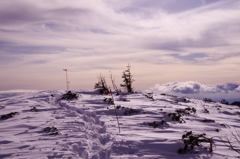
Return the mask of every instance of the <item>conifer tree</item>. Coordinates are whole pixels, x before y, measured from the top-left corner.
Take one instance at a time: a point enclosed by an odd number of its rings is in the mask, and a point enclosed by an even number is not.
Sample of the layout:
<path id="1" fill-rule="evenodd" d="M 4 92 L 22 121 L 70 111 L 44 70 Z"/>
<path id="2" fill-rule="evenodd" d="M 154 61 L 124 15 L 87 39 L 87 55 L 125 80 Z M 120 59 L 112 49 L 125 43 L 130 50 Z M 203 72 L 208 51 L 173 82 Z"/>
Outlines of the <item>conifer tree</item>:
<path id="1" fill-rule="evenodd" d="M 134 90 L 133 89 L 132 84 L 134 80 L 132 77 L 133 77 L 130 70 L 131 67 L 128 63 L 127 70 L 123 71 L 123 76 L 122 74 L 123 82 L 125 83 L 121 84 L 120 85 L 120 86 L 125 88 L 127 91 L 128 92 L 133 93 Z"/>

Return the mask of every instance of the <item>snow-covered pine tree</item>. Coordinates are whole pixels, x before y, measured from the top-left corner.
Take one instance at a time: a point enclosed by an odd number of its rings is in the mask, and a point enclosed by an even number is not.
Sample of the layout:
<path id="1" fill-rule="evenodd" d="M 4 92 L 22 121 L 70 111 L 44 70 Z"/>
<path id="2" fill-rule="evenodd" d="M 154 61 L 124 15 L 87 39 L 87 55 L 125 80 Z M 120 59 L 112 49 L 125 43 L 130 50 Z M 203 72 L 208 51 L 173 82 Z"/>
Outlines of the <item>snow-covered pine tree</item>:
<path id="1" fill-rule="evenodd" d="M 120 85 L 120 86 L 125 88 L 127 91 L 128 92 L 133 93 L 134 91 L 132 85 L 133 81 L 136 81 L 131 77 L 133 77 L 130 70 L 131 68 L 131 67 L 128 63 L 127 70 L 123 71 L 123 76 L 122 74 L 123 82 L 125 83 L 121 84 Z"/>

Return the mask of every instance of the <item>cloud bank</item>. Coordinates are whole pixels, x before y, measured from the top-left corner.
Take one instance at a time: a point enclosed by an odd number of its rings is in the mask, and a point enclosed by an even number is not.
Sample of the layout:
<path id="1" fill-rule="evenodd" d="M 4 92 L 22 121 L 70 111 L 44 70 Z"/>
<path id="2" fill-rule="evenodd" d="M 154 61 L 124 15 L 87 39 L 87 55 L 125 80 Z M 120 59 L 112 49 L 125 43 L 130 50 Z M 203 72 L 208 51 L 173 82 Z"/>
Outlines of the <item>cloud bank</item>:
<path id="1" fill-rule="evenodd" d="M 1 74 L 0 90 L 17 89 L 64 89 L 64 75 L 61 69 L 68 68 L 71 81 L 71 87 L 87 89 L 93 87 L 97 74 L 112 71 L 117 72 L 121 79 L 121 73 L 128 63 L 132 65 L 137 88 L 145 89 L 158 82 L 164 83 L 175 80 L 184 81 L 190 80 L 205 83 L 211 83 L 232 81 L 239 84 L 240 58 L 240 0 L 234 0 L 126 0 L 122 1 L 110 0 L 73 0 L 69 1 L 63 0 L 1 0 L 0 11 L 0 60 Z M 164 78 L 158 74 L 166 74 Z M 199 90 L 196 85 L 195 91 Z"/>
<path id="2" fill-rule="evenodd" d="M 167 93 L 173 93 L 188 94 L 192 94 L 211 93 L 240 93 L 240 84 L 234 83 L 226 83 L 222 84 L 210 85 L 201 84 L 197 82 L 189 81 L 185 82 L 174 82 L 161 85 L 157 84 L 152 88 L 151 89 L 151 90 L 156 91 Z"/>

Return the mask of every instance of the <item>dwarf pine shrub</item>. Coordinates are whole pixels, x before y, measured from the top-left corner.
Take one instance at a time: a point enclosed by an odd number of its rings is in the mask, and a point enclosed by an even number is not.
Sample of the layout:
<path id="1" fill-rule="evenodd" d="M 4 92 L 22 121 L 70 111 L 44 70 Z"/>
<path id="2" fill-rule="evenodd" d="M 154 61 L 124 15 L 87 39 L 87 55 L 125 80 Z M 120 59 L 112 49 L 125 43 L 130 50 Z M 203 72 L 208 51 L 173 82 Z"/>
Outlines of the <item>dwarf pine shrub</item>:
<path id="1" fill-rule="evenodd" d="M 44 132 L 46 133 L 50 133 L 47 135 L 60 135 L 60 133 L 58 129 L 56 127 L 52 126 L 53 127 L 48 127 L 44 128 Z"/>
<path id="2" fill-rule="evenodd" d="M 30 111 L 35 112 L 39 112 L 39 111 L 36 107 L 32 107 L 34 108 L 30 109 Z"/>
<path id="3" fill-rule="evenodd" d="M 73 93 L 70 91 L 68 91 L 65 95 L 64 93 L 60 99 L 65 100 L 69 100 L 78 99 L 79 95 L 75 93 Z"/>
<path id="4" fill-rule="evenodd" d="M 185 123 L 187 122 L 183 119 L 183 115 L 182 114 L 174 113 L 169 113 L 168 116 L 171 117 L 172 121 L 177 121 L 181 123 Z"/>
<path id="5" fill-rule="evenodd" d="M 207 103 L 214 102 L 212 99 L 208 98 L 204 98 L 203 101 Z"/>
<path id="6" fill-rule="evenodd" d="M 219 102 L 222 104 L 229 105 L 228 101 L 227 101 L 224 99 Z"/>
<path id="7" fill-rule="evenodd" d="M 108 103 L 109 104 L 114 104 L 114 100 L 111 98 L 104 98 L 104 100 L 103 101 Z"/>
<path id="8" fill-rule="evenodd" d="M 99 89 L 100 90 L 100 94 L 109 93 L 110 91 L 108 87 L 106 82 L 105 77 L 100 74 L 98 78 L 98 82 L 96 83 L 95 84 L 94 89 Z"/>
<path id="9" fill-rule="evenodd" d="M 187 132 L 188 133 L 182 135 L 182 140 L 184 144 L 184 148 L 180 148 L 178 151 L 178 153 L 185 153 L 193 151 L 194 148 L 197 147 L 201 147 L 210 151 L 211 152 L 213 151 L 212 146 L 213 146 L 213 142 L 212 138 L 208 138 L 205 133 L 199 134 L 193 134 L 192 131 L 191 131 Z M 209 145 L 207 146 L 206 147 L 206 142 Z M 204 142 L 204 146 L 203 144 Z"/>
<path id="10" fill-rule="evenodd" d="M 17 112 L 12 112 L 8 114 L 6 114 L 1 116 L 1 119 L 4 120 L 14 117 L 14 116 L 20 114 Z"/>
<path id="11" fill-rule="evenodd" d="M 160 126 L 169 126 L 169 125 L 165 120 L 161 120 L 160 122 L 154 121 L 147 124 L 150 126 L 154 126 L 152 127 L 156 128 Z"/>
<path id="12" fill-rule="evenodd" d="M 138 110 L 130 108 L 130 109 L 127 110 L 122 114 L 127 115 L 136 114 L 140 113 L 140 110 Z"/>

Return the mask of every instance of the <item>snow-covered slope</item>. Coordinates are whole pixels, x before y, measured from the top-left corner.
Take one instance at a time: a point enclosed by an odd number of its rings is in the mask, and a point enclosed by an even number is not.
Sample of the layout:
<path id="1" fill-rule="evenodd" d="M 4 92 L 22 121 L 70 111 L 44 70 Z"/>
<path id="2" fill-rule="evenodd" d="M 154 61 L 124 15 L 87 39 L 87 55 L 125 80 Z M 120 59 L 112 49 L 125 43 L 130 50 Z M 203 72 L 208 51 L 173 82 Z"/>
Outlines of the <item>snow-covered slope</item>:
<path id="1" fill-rule="evenodd" d="M 239 107 L 217 103 L 206 103 L 200 100 L 192 99 L 188 99 L 166 95 L 138 93 L 130 94 L 113 95 L 114 100 L 120 124 L 120 134 L 118 128 L 114 106 L 110 101 L 111 95 L 100 95 L 96 92 L 92 91 L 83 91 L 75 92 L 81 95 L 77 100 L 59 100 L 66 91 L 41 91 L 33 93 L 21 95 L 13 97 L 0 99 L 0 115 L 2 119 L 0 121 L 0 158 L 73 158 L 83 158 L 104 159 L 111 158 L 116 159 L 121 158 L 125 159 L 130 158 L 173 158 L 177 159 L 182 158 L 235 158 L 240 155 L 236 152 L 228 148 L 217 136 L 226 136 L 230 137 L 233 147 L 240 151 L 240 146 L 230 133 L 239 129 Z M 213 139 L 213 152 L 197 146 L 192 150 L 182 154 L 176 152 L 185 145 L 182 140 L 182 135 L 190 131 L 194 134 L 200 134 L 205 133 L 207 137 Z M 177 114 L 176 110 L 186 110 L 196 108 L 196 112 L 182 113 L 178 121 L 172 121 L 173 113 Z"/>

